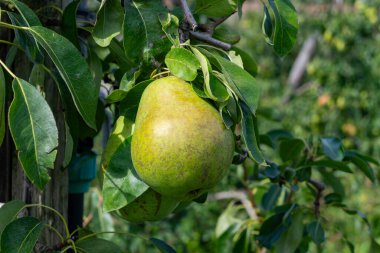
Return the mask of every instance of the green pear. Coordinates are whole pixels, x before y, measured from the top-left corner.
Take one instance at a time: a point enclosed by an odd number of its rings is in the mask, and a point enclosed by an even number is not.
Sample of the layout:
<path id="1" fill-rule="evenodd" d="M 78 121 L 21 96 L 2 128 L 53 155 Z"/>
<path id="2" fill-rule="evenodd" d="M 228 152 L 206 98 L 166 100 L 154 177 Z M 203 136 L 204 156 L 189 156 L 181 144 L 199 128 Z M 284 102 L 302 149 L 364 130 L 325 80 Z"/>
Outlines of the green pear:
<path id="1" fill-rule="evenodd" d="M 154 190 L 150 188 L 129 204 L 123 208 L 119 209 L 119 214 L 125 219 L 132 222 L 140 223 L 146 221 L 156 221 L 160 220 L 164 218 L 168 215 L 176 208 L 179 203 L 179 200 L 164 196 L 154 191 Z"/>
<path id="2" fill-rule="evenodd" d="M 216 185 L 226 173 L 233 159 L 235 143 L 233 132 L 226 128 L 218 111 L 210 104 L 198 96 L 193 90 L 190 84 L 176 77 L 170 76 L 153 81 L 144 91 L 138 109 L 131 146 L 132 160 L 136 170 L 141 179 L 155 190 L 163 195 L 183 199 L 192 199 Z"/>

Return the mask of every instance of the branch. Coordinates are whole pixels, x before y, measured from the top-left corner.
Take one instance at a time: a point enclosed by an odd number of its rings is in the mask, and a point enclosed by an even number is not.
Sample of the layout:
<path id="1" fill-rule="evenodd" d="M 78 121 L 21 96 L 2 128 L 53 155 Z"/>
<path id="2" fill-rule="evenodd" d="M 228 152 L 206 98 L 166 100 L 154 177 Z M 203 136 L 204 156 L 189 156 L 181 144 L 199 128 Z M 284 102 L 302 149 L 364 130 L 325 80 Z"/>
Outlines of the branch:
<path id="1" fill-rule="evenodd" d="M 207 200 L 210 201 L 214 201 L 228 199 L 236 199 L 240 201 L 243 205 L 246 210 L 246 211 L 251 219 L 258 219 L 258 216 L 255 210 L 252 206 L 252 205 L 247 196 L 243 191 L 227 191 L 225 192 L 220 192 L 212 194 L 209 194 Z"/>
<path id="2" fill-rule="evenodd" d="M 206 43 L 222 49 L 226 51 L 230 50 L 232 46 L 229 44 L 216 39 L 212 37 L 209 33 L 205 32 L 198 32 L 190 31 L 190 35 L 194 38 L 198 40 L 202 41 Z"/>
<path id="3" fill-rule="evenodd" d="M 315 197 L 314 205 L 315 213 L 316 216 L 319 216 L 320 212 L 320 199 L 322 198 L 322 194 L 325 188 L 325 185 L 323 183 L 316 181 L 312 179 L 309 179 L 308 182 L 309 183 L 316 188 L 317 192 L 316 196 Z"/>
<path id="4" fill-rule="evenodd" d="M 190 9 L 186 0 L 180 0 L 180 4 L 184 14 L 184 18 L 186 22 L 190 25 L 192 31 L 195 31 L 197 29 L 198 25 L 195 19 L 194 18 L 192 13 Z"/>

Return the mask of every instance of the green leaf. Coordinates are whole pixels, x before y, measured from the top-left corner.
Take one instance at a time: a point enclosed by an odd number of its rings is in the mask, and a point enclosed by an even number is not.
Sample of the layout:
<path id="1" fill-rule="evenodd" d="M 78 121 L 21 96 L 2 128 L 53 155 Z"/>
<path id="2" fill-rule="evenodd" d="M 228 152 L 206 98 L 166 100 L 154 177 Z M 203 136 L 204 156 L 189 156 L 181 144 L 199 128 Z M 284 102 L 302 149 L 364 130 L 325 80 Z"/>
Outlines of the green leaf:
<path id="1" fill-rule="evenodd" d="M 196 77 L 198 68 L 200 67 L 200 63 L 195 55 L 188 50 L 183 48 L 172 48 L 166 56 L 165 59 L 165 63 L 168 68 L 172 74 L 186 81 L 193 81 Z"/>
<path id="2" fill-rule="evenodd" d="M 175 47 L 179 47 L 180 45 L 179 34 L 178 30 L 179 26 L 179 19 L 175 16 L 169 13 L 167 13 L 159 16 L 159 20 L 161 24 L 162 28 L 162 29 L 168 38 Z"/>
<path id="3" fill-rule="evenodd" d="M 344 153 L 342 144 L 340 139 L 333 137 L 327 137 L 323 138 L 320 138 L 320 141 L 322 145 L 323 153 L 328 157 L 333 160 L 338 161 L 342 161 L 344 157 Z"/>
<path id="4" fill-rule="evenodd" d="M 323 228 L 320 222 L 318 221 L 313 221 L 313 222 L 306 225 L 306 230 L 308 234 L 317 245 L 318 245 L 325 241 L 325 233 Z"/>
<path id="5" fill-rule="evenodd" d="M 38 219 L 31 217 L 24 217 L 14 221 L 7 225 L 3 232 L 1 236 L 1 246 L 0 251 L 6 253 L 27 253 L 32 252 L 35 245 L 44 227 L 43 223 L 41 223 Z"/>
<path id="6" fill-rule="evenodd" d="M 133 87 L 136 83 L 136 81 L 140 75 L 141 74 L 141 70 L 139 69 L 140 70 L 130 72 L 126 72 L 123 76 L 120 82 L 119 89 L 123 90 L 128 91 L 133 88 Z"/>
<path id="7" fill-rule="evenodd" d="M 263 33 L 266 37 L 266 40 L 268 44 L 273 45 L 273 25 L 272 18 L 266 5 L 264 3 L 264 15 L 262 23 L 262 29 Z"/>
<path id="8" fill-rule="evenodd" d="M 336 170 L 342 171 L 348 173 L 352 173 L 352 170 L 343 162 L 336 161 L 332 160 L 317 160 L 319 161 L 314 161 L 309 163 L 304 166 L 306 167 L 311 166 L 324 167 L 328 167 L 333 169 Z"/>
<path id="9" fill-rule="evenodd" d="M 123 22 L 124 16 L 124 12 L 119 0 L 103 0 L 100 8 L 97 14 L 97 20 L 94 28 L 92 34 L 94 40 L 99 46 L 103 47 L 107 47 L 110 43 L 113 38 L 120 34 Z"/>
<path id="10" fill-rule="evenodd" d="M 242 16 L 242 7 L 244 3 L 246 0 L 237 0 L 238 6 L 238 15 L 240 19 Z"/>
<path id="11" fill-rule="evenodd" d="M 369 250 L 368 253 L 376 253 L 380 252 L 380 244 L 378 243 L 377 242 L 374 238 L 371 238 L 371 245 Z"/>
<path id="12" fill-rule="evenodd" d="M 76 244 L 77 249 L 84 253 L 105 253 L 103 252 L 112 253 L 122 253 L 123 251 L 118 245 L 108 240 L 93 237 L 88 239 L 83 240 L 79 240 Z"/>
<path id="13" fill-rule="evenodd" d="M 303 140 L 299 139 L 284 139 L 286 140 L 282 140 L 279 144 L 279 154 L 281 158 L 284 162 L 290 161 L 299 158 L 303 151 L 305 147 L 305 144 Z"/>
<path id="14" fill-rule="evenodd" d="M 77 26 L 76 19 L 76 15 L 78 7 L 80 3 L 80 0 L 75 0 L 73 1 L 67 5 L 63 12 L 62 19 L 62 24 L 61 24 L 63 36 L 64 36 L 69 40 L 70 40 L 73 45 L 75 45 L 78 50 L 80 50 L 80 46 L 79 44 Z"/>
<path id="15" fill-rule="evenodd" d="M 286 231 L 286 227 L 283 223 L 283 218 L 285 213 L 278 213 L 280 214 L 275 214 L 264 221 L 260 228 L 259 234 L 256 238 L 259 242 L 262 245 L 267 248 L 271 247 L 280 239 L 282 234 Z"/>
<path id="16" fill-rule="evenodd" d="M 331 193 L 329 194 L 324 197 L 325 203 L 326 204 L 328 204 L 341 203 L 342 201 L 343 200 L 341 195 L 336 193 Z"/>
<path id="17" fill-rule="evenodd" d="M 243 64 L 244 69 L 253 76 L 255 77 L 257 75 L 258 71 L 258 67 L 256 61 L 248 54 L 243 50 L 235 46 L 233 46 L 232 49 L 235 53 L 241 57 Z"/>
<path id="18" fill-rule="evenodd" d="M 203 54 L 207 56 L 212 63 L 223 73 L 230 87 L 237 96 L 246 104 L 254 115 L 258 106 L 258 102 L 260 94 L 260 88 L 257 83 L 255 78 L 253 77 L 246 71 L 237 65 L 216 54 L 213 54 L 201 48 L 198 48 Z"/>
<path id="19" fill-rule="evenodd" d="M 292 217 L 291 224 L 288 230 L 281 235 L 281 237 L 275 246 L 276 250 L 276 252 L 285 253 L 294 253 L 300 244 L 303 238 L 303 230 L 304 226 L 302 221 L 303 219 L 303 215 L 301 211 L 297 211 Z"/>
<path id="20" fill-rule="evenodd" d="M 242 103 L 240 103 L 242 116 L 242 123 L 241 121 L 242 133 L 243 139 L 248 149 L 249 156 L 253 159 L 258 163 L 261 164 L 265 163 L 265 161 L 259 148 L 254 128 L 254 124 L 253 117 L 251 113 L 246 105 Z"/>
<path id="21" fill-rule="evenodd" d="M 347 150 L 345 153 L 345 157 L 348 156 L 357 156 L 361 158 L 363 160 L 367 161 L 369 163 L 376 164 L 374 165 L 380 166 L 380 164 L 378 160 L 370 156 L 361 154 L 354 150 Z"/>
<path id="22" fill-rule="evenodd" d="M 41 64 L 34 64 L 29 77 L 29 83 L 36 87 L 41 86 L 39 87 L 44 87 L 45 77 L 45 73 L 44 66 Z"/>
<path id="23" fill-rule="evenodd" d="M 145 89 L 153 80 L 146 80 L 137 84 L 130 89 L 127 93 L 125 97 L 120 103 L 119 106 L 121 116 L 122 115 L 128 116 L 130 119 L 134 121 L 137 111 L 140 100 L 143 93 Z"/>
<path id="24" fill-rule="evenodd" d="M 21 201 L 17 200 L 13 200 L 4 204 L 0 209 L 0 237 L 1 239 L 1 235 L 7 225 L 15 219 L 17 218 L 17 215 L 21 209 L 25 206 L 25 203 Z"/>
<path id="25" fill-rule="evenodd" d="M 298 30 L 298 22 L 297 13 L 292 3 L 288 0 L 268 0 L 270 6 L 274 14 L 275 22 L 275 28 L 273 38 L 274 48 L 275 52 L 281 56 L 288 54 L 295 44 Z"/>
<path id="26" fill-rule="evenodd" d="M 176 252 L 173 248 L 163 241 L 159 239 L 151 237 L 150 240 L 158 250 L 162 253 L 176 253 Z"/>
<path id="27" fill-rule="evenodd" d="M 237 4 L 238 0 L 196 0 L 196 7 L 195 12 L 199 14 L 203 14 L 212 17 L 223 17 L 228 16 L 236 12 L 237 8 Z"/>
<path id="28" fill-rule="evenodd" d="M 57 154 L 58 138 L 58 132 L 54 116 L 49 106 L 37 89 L 22 79 L 16 78 L 13 82 L 14 97 L 9 110 L 9 127 L 18 153 L 18 157 L 23 169 L 30 181 L 42 190 L 50 178 L 48 174 L 48 169 L 53 169 L 55 160 Z"/>
<path id="29" fill-rule="evenodd" d="M 34 38 L 32 37 L 30 33 L 23 30 L 17 29 L 15 29 L 15 42 L 18 42 L 23 50 L 24 50 L 26 55 L 30 60 L 31 61 L 37 63 L 42 63 L 44 58 L 43 54 L 41 51 L 41 49 Z M 23 19 L 21 15 L 15 13 L 9 12 L 7 13 L 12 23 L 12 24 L 25 27 L 29 24 Z"/>
<path id="30" fill-rule="evenodd" d="M 16 8 L 27 26 L 31 27 L 32 26 L 42 26 L 42 25 L 36 14 L 26 5 L 20 1 L 16 0 L 7 0 L 10 2 L 15 5 Z"/>
<path id="31" fill-rule="evenodd" d="M 99 87 L 97 87 L 93 80 L 91 72 L 86 62 L 74 45 L 70 43 L 67 39 L 51 30 L 43 27 L 36 26 L 31 28 L 31 32 L 40 45 L 44 48 L 57 68 L 62 78 L 65 82 L 72 96 L 74 102 L 79 112 L 85 121 L 91 128 L 96 129 L 96 112 L 98 100 Z"/>
<path id="32" fill-rule="evenodd" d="M 263 195 L 261 203 L 263 210 L 268 211 L 272 210 L 275 206 L 280 196 L 282 191 L 282 187 L 277 184 L 273 184 L 275 185 L 271 185 L 271 186 L 265 194 Z"/>
<path id="33" fill-rule="evenodd" d="M 217 27 L 212 35 L 212 37 L 219 40 L 229 44 L 235 44 L 239 42 L 241 38 L 239 33 L 233 28 L 232 27 L 230 28 L 227 26 L 223 26 L 223 25 Z"/>
<path id="34" fill-rule="evenodd" d="M 1 66 L 0 67 L 0 147 L 2 143 L 5 135 L 5 108 L 6 90 L 6 82 L 3 70 Z"/>
<path id="35" fill-rule="evenodd" d="M 166 39 L 159 20 L 159 15 L 167 12 L 160 1 L 152 0 L 139 1 L 125 0 L 125 15 L 123 32 L 124 41 L 123 39 L 124 50 L 128 58 L 137 66 L 143 61 L 150 64 L 152 60 L 156 60 L 165 54 L 170 47 L 170 41 Z"/>
<path id="36" fill-rule="evenodd" d="M 138 176 L 133 166 L 130 149 L 131 137 L 128 137 L 125 141 L 120 144 L 110 159 L 108 166 L 104 172 L 103 193 L 104 199 L 103 208 L 105 212 L 107 212 L 120 209 L 130 203 L 147 190 L 150 187 L 142 181 Z"/>
<path id="37" fill-rule="evenodd" d="M 65 121 L 65 145 L 64 154 L 64 158 L 62 162 L 62 166 L 63 168 L 67 168 L 69 165 L 72 159 L 74 152 L 74 141 L 70 131 L 70 129 L 67 123 Z"/>
<path id="38" fill-rule="evenodd" d="M 376 180 L 376 177 L 373 170 L 366 161 L 362 159 L 358 156 L 354 155 L 347 155 L 346 153 L 346 158 L 344 159 L 350 161 L 354 164 L 373 182 L 377 181 Z"/>

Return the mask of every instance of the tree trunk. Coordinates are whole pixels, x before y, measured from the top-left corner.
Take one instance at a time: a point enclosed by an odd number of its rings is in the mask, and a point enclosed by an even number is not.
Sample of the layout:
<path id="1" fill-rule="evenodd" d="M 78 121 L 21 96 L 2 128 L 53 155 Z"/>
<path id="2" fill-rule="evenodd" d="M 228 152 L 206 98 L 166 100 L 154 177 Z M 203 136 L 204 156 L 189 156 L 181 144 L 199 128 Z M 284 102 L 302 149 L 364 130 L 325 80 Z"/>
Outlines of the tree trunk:
<path id="1" fill-rule="evenodd" d="M 30 183 L 17 160 L 17 151 L 15 151 L 13 142 L 8 129 L 3 143 L 0 150 L 0 202 L 6 202 L 12 199 L 17 199 L 22 200 L 27 203 L 42 204 L 49 206 L 57 210 L 67 219 L 68 183 L 68 175 L 67 170 L 62 170 L 62 164 L 64 156 L 65 142 L 65 129 L 64 116 L 57 87 L 50 77 L 46 75 L 44 87 L 46 98 L 55 116 L 56 121 L 59 134 L 59 146 L 57 150 L 57 157 L 54 170 L 50 171 L 51 180 L 46 186 L 44 190 L 40 191 Z M 41 208 L 30 208 L 29 215 L 36 217 L 48 223 L 58 230 L 61 234 L 65 235 L 65 230 L 62 222 L 57 215 L 47 209 Z M 33 66 L 23 53 L 19 51 L 16 56 L 12 68 L 15 74 L 23 79 L 28 80 L 30 71 Z M 54 4 L 59 7 L 63 6 L 63 0 L 51 0 L 39 1 L 27 0 L 29 1 L 22 1 L 34 10 L 49 6 Z M 51 246 L 59 243 L 59 239 L 55 234 L 48 230 L 44 230 L 44 234 L 40 237 L 39 244 L 47 246 Z M 60 16 L 52 9 L 46 8 L 39 12 L 44 24 L 47 20 L 56 19 Z M 0 56 L 4 60 L 7 52 L 11 47 L 2 45 L 0 49 Z M 11 33 L 2 31 L 0 35 L 2 39 L 7 39 L 11 38 Z M 8 96 L 7 101 L 8 107 L 11 100 Z M 9 90 L 11 86 L 8 84 L 7 89 Z"/>

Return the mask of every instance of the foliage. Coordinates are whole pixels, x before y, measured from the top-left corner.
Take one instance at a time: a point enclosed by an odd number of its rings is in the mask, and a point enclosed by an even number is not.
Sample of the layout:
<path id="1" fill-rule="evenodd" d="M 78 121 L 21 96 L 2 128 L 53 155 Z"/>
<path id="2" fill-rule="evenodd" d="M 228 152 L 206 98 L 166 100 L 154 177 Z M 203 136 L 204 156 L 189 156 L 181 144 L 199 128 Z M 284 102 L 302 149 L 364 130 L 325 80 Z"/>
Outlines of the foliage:
<path id="1" fill-rule="evenodd" d="M 43 26 L 34 12 L 21 2 L 14 0 L 2 1 L 11 23 L 1 22 L 0 26 L 14 30 L 15 38 L 12 47 L 22 50 L 37 69 L 43 70 L 57 83 L 65 111 L 67 132 L 75 143 L 81 138 L 99 133 L 103 108 L 97 97 L 101 79 L 110 81 L 116 89 L 106 98 L 106 105 L 112 109 L 117 119 L 102 158 L 101 171 L 103 186 L 104 210 L 98 208 L 98 190 L 91 206 L 97 214 L 122 209 L 146 191 L 148 187 L 136 174 L 129 154 L 134 122 L 142 93 L 152 80 L 169 75 L 174 75 L 191 82 L 194 91 L 218 110 L 226 127 L 233 130 L 237 140 L 234 161 L 229 174 L 207 199 L 218 200 L 225 189 L 234 190 L 233 198 L 240 200 L 230 202 L 218 218 L 221 208 L 215 203 L 205 204 L 209 208 L 196 204 L 188 209 L 177 210 L 161 225 L 167 233 L 160 236 L 164 241 L 152 236 L 141 236 L 140 233 L 157 234 L 159 227 L 153 224 L 136 225 L 116 224 L 111 231 L 105 231 L 104 220 L 98 219 L 102 232 L 93 232 L 83 229 L 70 233 L 63 216 L 50 207 L 42 206 L 57 214 L 65 225 L 65 235 L 60 234 L 46 222 L 30 217 L 18 218 L 24 208 L 40 206 L 16 201 L 9 202 L 0 209 L 0 252 L 31 252 L 43 228 L 50 229 L 60 237 L 61 243 L 57 248 L 50 244 L 48 251 L 73 249 L 79 252 L 122 252 L 121 246 L 133 239 L 135 243 L 127 246 L 134 251 L 150 252 L 153 246 L 161 252 L 255 252 L 265 248 L 273 252 L 305 252 L 314 247 L 320 248 L 337 231 L 328 224 L 332 213 L 340 212 L 346 216 L 355 216 L 369 228 L 368 236 L 373 248 L 379 247 L 367 216 L 351 205 L 342 181 L 351 176 L 364 175 L 373 183 L 377 183 L 377 174 L 372 168 L 379 165 L 377 160 L 353 149 L 358 147 L 334 137 L 324 136 L 329 125 L 316 124 L 311 137 L 302 139 L 296 136 L 306 136 L 305 131 L 295 128 L 296 137 L 289 131 L 266 126 L 274 123 L 264 121 L 265 117 L 273 120 L 277 110 L 284 110 L 270 99 L 263 99 L 263 109 L 259 107 L 260 92 L 267 96 L 268 90 L 256 76 L 264 78 L 281 76 L 282 70 L 288 71 L 290 59 L 280 60 L 295 46 L 298 29 L 298 17 L 294 7 L 289 0 L 274 0 L 262 1 L 264 10 L 260 22 L 265 38 L 278 56 L 259 64 L 261 71 L 257 76 L 257 65 L 250 53 L 239 48 L 210 38 L 221 17 L 223 21 L 236 11 L 241 15 L 242 1 L 196 1 L 195 8 L 196 18 L 207 22 L 196 25 L 190 17 L 191 13 L 177 14 L 178 10 L 165 9 L 160 1 L 125 1 L 123 7 L 115 0 L 103 0 L 97 10 L 97 21 L 93 24 L 71 22 L 75 17 L 78 2 L 74 2 L 65 9 L 62 31 L 57 32 Z M 54 117 L 42 93 L 37 88 L 36 73 L 31 73 L 30 83 L 14 75 L 10 69 L 12 60 L 1 63 L 5 76 L 0 73 L 0 89 L 5 90 L 13 78 L 13 101 L 9 111 L 9 125 L 24 171 L 33 184 L 42 189 L 49 182 L 48 169 L 52 169 L 58 143 L 58 133 Z M 322 50 L 309 66 L 307 78 L 316 82 L 323 90 L 335 83 L 351 88 L 355 85 L 378 84 L 376 65 L 369 66 L 344 64 L 342 68 L 332 55 L 366 62 L 367 57 L 377 55 L 366 43 L 358 43 L 358 34 L 365 38 L 378 31 L 374 26 L 378 21 L 373 8 L 358 3 L 359 14 L 356 21 L 345 15 L 334 24 L 321 23 L 324 40 L 334 46 Z M 371 115 L 366 102 L 368 91 L 361 106 L 346 106 L 337 99 L 349 115 L 357 109 Z M 299 117 L 306 115 L 295 109 L 283 125 L 301 122 L 301 126 L 309 130 Z M 4 132 L 4 97 L 0 99 L 0 142 Z M 354 246 L 345 230 L 340 232 L 340 240 L 352 250 Z M 112 242 L 108 233 L 120 234 L 127 238 L 118 245 Z M 344 94 L 345 89 L 340 88 L 328 90 L 333 94 Z M 44 65 L 48 58 L 56 66 L 51 70 Z M 87 35 L 78 39 L 78 28 Z M 339 68 L 332 75 L 328 70 L 332 66 Z M 375 126 L 378 119 L 372 116 L 369 122 Z M 72 152 L 65 152 L 67 161 L 71 160 Z M 224 38 L 223 30 L 219 30 L 218 38 Z M 110 223 L 110 214 L 106 213 L 104 218 Z M 251 24 L 249 19 L 242 19 L 243 24 Z M 331 61 L 326 65 L 324 57 L 330 57 Z M 353 50 L 359 45 L 367 50 Z M 341 29 L 341 24 L 347 24 L 347 29 Z M 346 55 L 346 49 L 356 53 Z M 84 57 L 80 51 L 83 47 L 86 53 Z M 354 27 L 358 30 L 353 33 L 350 27 Z M 308 108 L 301 104 L 301 111 Z M 371 79 L 360 80 L 358 76 Z M 194 202 L 205 202 L 197 198 Z M 203 218 L 198 217 L 201 209 Z"/>

